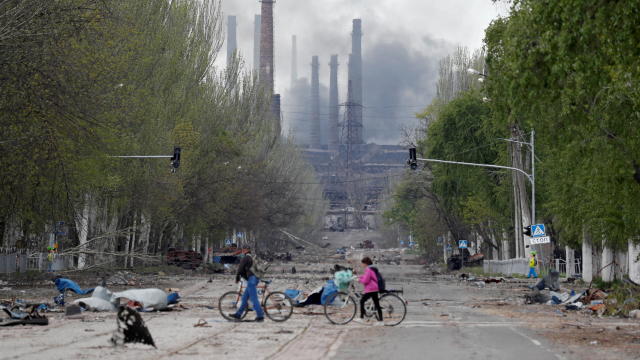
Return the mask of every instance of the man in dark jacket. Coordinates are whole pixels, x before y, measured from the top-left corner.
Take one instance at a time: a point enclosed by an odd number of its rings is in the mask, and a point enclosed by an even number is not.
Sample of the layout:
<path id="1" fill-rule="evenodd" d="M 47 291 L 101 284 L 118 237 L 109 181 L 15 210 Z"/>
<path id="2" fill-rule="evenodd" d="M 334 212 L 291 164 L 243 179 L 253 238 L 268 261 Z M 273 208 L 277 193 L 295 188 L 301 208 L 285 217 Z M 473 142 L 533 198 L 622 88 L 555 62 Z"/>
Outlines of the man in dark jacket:
<path id="1" fill-rule="evenodd" d="M 257 291 L 257 287 L 259 280 L 252 270 L 253 264 L 253 259 L 249 254 L 245 254 L 239 264 L 236 276 L 236 283 L 239 282 L 241 278 L 245 279 L 247 283 L 245 290 L 242 295 L 241 305 L 235 314 L 230 314 L 230 316 L 240 321 L 242 315 L 248 306 L 248 300 L 250 299 L 256 314 L 255 322 L 260 322 L 264 321 L 264 314 L 259 301 Z"/>

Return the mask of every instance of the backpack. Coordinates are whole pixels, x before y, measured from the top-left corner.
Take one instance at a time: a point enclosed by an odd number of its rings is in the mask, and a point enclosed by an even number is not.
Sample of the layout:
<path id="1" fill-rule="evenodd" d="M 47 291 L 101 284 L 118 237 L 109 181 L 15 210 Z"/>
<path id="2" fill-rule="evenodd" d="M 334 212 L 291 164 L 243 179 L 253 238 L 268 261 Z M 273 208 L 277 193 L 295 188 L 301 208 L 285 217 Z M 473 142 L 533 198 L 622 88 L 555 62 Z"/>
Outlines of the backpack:
<path id="1" fill-rule="evenodd" d="M 375 267 L 371 267 L 371 269 L 375 272 L 377 279 L 378 284 L 378 288 L 379 292 L 383 292 L 386 291 L 386 283 L 384 279 L 377 268 Z"/>
<path id="2" fill-rule="evenodd" d="M 256 277 L 260 279 L 262 279 L 268 270 L 271 264 L 265 261 L 263 261 L 256 256 L 252 256 L 252 262 L 251 270 Z"/>

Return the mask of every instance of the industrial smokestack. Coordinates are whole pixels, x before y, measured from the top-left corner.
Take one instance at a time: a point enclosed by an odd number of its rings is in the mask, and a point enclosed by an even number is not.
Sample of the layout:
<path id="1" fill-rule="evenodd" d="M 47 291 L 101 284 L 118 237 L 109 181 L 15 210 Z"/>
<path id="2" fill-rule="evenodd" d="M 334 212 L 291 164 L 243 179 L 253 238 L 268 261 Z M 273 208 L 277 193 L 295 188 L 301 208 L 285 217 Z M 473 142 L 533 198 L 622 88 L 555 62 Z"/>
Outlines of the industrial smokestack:
<path id="1" fill-rule="evenodd" d="M 260 66 L 260 53 L 261 31 L 261 15 L 254 15 L 254 37 L 253 60 L 253 69 L 257 72 L 259 72 Z"/>
<path id="2" fill-rule="evenodd" d="M 329 99 L 329 134 L 328 138 L 329 149 L 333 151 L 337 151 L 339 146 L 338 124 L 339 120 L 339 109 L 338 78 L 338 55 L 332 55 L 329 65 L 330 65 L 330 76 Z"/>
<path id="3" fill-rule="evenodd" d="M 292 47 L 291 68 L 291 88 L 293 88 L 296 82 L 298 77 L 297 68 L 297 40 L 296 35 L 292 35 Z"/>
<path id="4" fill-rule="evenodd" d="M 271 95 L 274 91 L 274 40 L 273 17 L 273 5 L 276 0 L 261 0 L 261 31 L 260 54 L 260 81 Z"/>
<path id="5" fill-rule="evenodd" d="M 236 20 L 236 16 L 228 16 L 227 31 L 227 67 L 233 62 L 233 59 L 237 50 L 237 42 L 236 31 L 237 27 Z"/>
<path id="6" fill-rule="evenodd" d="M 362 55 L 361 42 L 362 36 L 361 23 L 361 19 L 353 19 L 352 42 L 352 50 L 349 65 L 349 80 L 351 81 L 352 91 L 351 101 L 353 106 L 351 110 L 352 112 L 352 125 L 354 133 L 353 140 L 353 144 L 363 144 L 363 117 L 362 108 L 363 104 L 362 69 Z"/>
<path id="7" fill-rule="evenodd" d="M 319 100 L 319 63 L 318 56 L 312 56 L 311 73 L 311 109 L 310 144 L 311 148 L 319 149 L 321 145 L 321 130 Z"/>

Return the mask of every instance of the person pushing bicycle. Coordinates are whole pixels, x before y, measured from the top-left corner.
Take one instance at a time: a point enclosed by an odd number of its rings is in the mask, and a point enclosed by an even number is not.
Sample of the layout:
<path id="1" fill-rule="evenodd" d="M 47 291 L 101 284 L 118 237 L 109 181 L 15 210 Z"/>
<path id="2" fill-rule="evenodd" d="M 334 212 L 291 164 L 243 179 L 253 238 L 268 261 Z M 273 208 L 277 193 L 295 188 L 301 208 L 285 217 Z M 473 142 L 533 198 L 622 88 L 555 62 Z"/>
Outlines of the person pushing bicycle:
<path id="1" fill-rule="evenodd" d="M 361 261 L 361 265 L 364 271 L 362 276 L 359 278 L 359 282 L 364 285 L 364 293 L 360 300 L 360 317 L 363 322 L 364 318 L 366 301 L 370 298 L 372 299 L 377 313 L 377 319 L 380 323 L 383 320 L 381 307 L 379 301 L 379 293 L 378 278 L 374 269 L 372 269 L 373 261 L 368 257 L 364 257 Z"/>
<path id="2" fill-rule="evenodd" d="M 241 301 L 241 305 L 234 314 L 230 314 L 228 315 L 237 321 L 242 320 L 242 316 L 248 305 L 248 300 L 250 300 L 256 313 L 255 322 L 264 322 L 264 313 L 259 301 L 257 291 L 257 286 L 260 280 L 259 279 L 254 272 L 254 261 L 249 252 L 243 256 L 243 257 L 239 264 L 236 276 L 236 284 L 243 278 L 248 282 L 245 290 L 242 295 Z"/>

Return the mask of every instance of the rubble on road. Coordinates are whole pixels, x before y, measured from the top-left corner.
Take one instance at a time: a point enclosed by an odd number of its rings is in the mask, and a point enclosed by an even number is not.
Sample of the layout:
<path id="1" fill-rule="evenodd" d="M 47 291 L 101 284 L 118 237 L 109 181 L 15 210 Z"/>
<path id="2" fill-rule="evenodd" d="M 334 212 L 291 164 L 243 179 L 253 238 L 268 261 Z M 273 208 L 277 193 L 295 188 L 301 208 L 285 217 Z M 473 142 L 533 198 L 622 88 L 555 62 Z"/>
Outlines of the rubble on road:
<path id="1" fill-rule="evenodd" d="M 105 285 L 129 286 L 135 286 L 140 283 L 136 275 L 129 271 L 119 271 L 105 280 Z"/>

